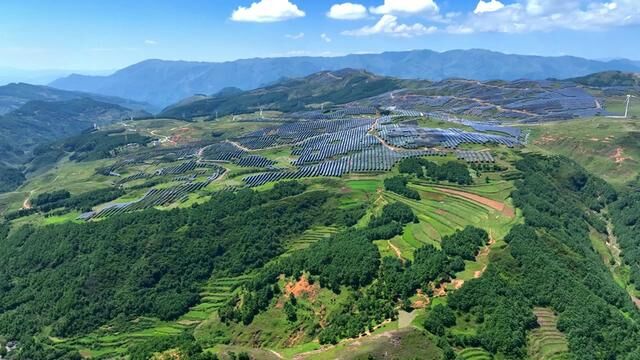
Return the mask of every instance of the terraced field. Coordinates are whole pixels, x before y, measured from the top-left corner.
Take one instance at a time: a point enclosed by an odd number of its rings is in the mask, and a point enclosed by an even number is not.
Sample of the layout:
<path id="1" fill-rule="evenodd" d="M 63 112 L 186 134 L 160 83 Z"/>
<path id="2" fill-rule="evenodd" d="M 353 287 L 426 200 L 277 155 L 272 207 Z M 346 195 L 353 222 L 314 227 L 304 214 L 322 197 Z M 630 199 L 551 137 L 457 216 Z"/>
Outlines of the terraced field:
<path id="1" fill-rule="evenodd" d="M 568 359 L 568 345 L 565 336 L 557 328 L 557 317 L 551 309 L 543 308 L 534 308 L 534 314 L 536 315 L 538 323 L 540 327 L 532 331 L 528 337 L 528 348 L 529 356 L 534 360 L 559 360 Z"/>
<path id="2" fill-rule="evenodd" d="M 294 252 L 308 247 L 314 243 L 324 238 L 327 238 L 334 234 L 338 232 L 338 228 L 331 226 L 332 227 L 324 226 L 317 226 L 319 227 L 314 227 L 305 231 L 301 237 L 287 244 L 287 250 L 285 256 L 289 255 Z"/>
<path id="3" fill-rule="evenodd" d="M 200 293 L 201 299 L 199 304 L 194 307 L 177 321 L 179 322 L 197 322 L 205 320 L 226 303 L 230 298 L 234 290 L 252 277 L 249 275 L 242 275 L 242 276 L 230 278 L 226 278 L 210 279 L 208 283 L 203 287 L 203 291 Z"/>
<path id="4" fill-rule="evenodd" d="M 412 200 L 390 192 L 384 192 L 383 197 L 387 202 L 396 201 L 402 202 L 411 207 L 421 221 L 417 224 L 408 224 L 403 235 L 395 237 L 388 242 L 377 242 L 382 254 L 394 256 L 394 253 L 400 253 L 403 258 L 412 259 L 414 251 L 425 244 L 431 244 L 438 247 L 441 238 L 469 225 L 477 226 L 486 230 L 497 239 L 502 239 L 509 229 L 518 219 L 515 212 L 508 213 L 503 210 L 493 208 L 482 203 L 477 200 L 490 200 L 506 207 L 510 206 L 505 197 L 510 191 L 510 183 L 505 182 L 491 187 L 449 187 L 443 188 L 425 183 L 411 184 L 410 187 L 420 192 L 421 200 Z M 482 194 L 477 197 L 469 198 L 457 195 L 451 191 L 472 191 Z M 502 201 L 483 198 L 487 194 Z"/>
<path id="5" fill-rule="evenodd" d="M 491 360 L 495 358 L 489 353 L 485 350 L 481 348 L 466 348 L 458 353 L 458 358 L 466 360 Z"/>
<path id="6" fill-rule="evenodd" d="M 162 322 L 156 319 L 148 318 L 140 318 L 131 323 L 131 329 L 124 332 L 112 332 L 106 327 L 81 338 L 68 340 L 52 338 L 52 342 L 60 344 L 64 343 L 77 348 L 84 357 L 97 357 L 101 356 L 116 357 L 125 353 L 128 346 L 153 337 L 159 337 L 177 335 L 186 329 L 187 325 L 176 323 Z"/>
<path id="7" fill-rule="evenodd" d="M 125 353 L 127 348 L 133 344 L 152 337 L 174 336 L 180 334 L 185 330 L 193 327 L 210 317 L 216 311 L 232 296 L 234 289 L 252 277 L 248 275 L 238 276 L 240 277 L 211 279 L 204 285 L 201 294 L 201 302 L 176 321 L 172 322 L 166 322 L 151 318 L 140 318 L 130 324 L 129 330 L 114 332 L 107 326 L 85 337 L 74 339 L 63 339 L 51 338 L 54 343 L 64 343 L 78 348 L 84 356 L 98 357 L 103 356 L 116 357 Z"/>

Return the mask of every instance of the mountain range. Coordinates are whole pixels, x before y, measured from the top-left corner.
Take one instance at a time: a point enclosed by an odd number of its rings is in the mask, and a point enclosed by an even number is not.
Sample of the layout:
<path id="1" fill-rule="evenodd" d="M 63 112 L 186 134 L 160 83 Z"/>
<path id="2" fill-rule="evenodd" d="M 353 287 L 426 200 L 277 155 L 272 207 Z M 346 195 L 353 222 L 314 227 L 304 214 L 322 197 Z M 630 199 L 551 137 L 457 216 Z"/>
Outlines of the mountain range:
<path id="1" fill-rule="evenodd" d="M 461 78 L 477 80 L 506 80 L 525 79 L 570 78 L 610 70 L 640 72 L 640 62 L 621 59 L 606 61 L 590 60 L 571 56 L 551 57 L 506 54 L 484 50 L 456 50 L 439 53 L 427 49 L 401 52 L 387 52 L 379 54 L 361 54 L 336 57 L 299 57 L 246 59 L 219 63 L 153 60 L 147 60 L 120 70 L 108 76 L 90 76 L 75 74 L 54 81 L 49 85 L 61 89 L 88 92 L 121 97 L 145 102 L 164 107 L 196 94 L 213 94 L 227 87 L 235 87 L 245 90 L 253 89 L 273 83 L 284 78 L 294 78 L 306 76 L 321 71 L 349 68 L 361 69 L 380 75 L 409 79 L 440 80 L 450 78 Z"/>
<path id="2" fill-rule="evenodd" d="M 29 159 L 34 148 L 39 145 L 77 134 L 95 125 L 105 125 L 115 121 L 132 117 L 142 117 L 150 115 L 144 110 L 149 104 L 108 96 L 66 91 L 43 86 L 37 86 L 26 84 L 11 84 L 0 87 L 0 163 L 15 165 L 21 164 Z"/>
<path id="3" fill-rule="evenodd" d="M 45 101 L 50 102 L 89 98 L 101 102 L 119 105 L 134 110 L 154 111 L 155 109 L 151 104 L 121 98 L 112 96 L 108 96 L 83 92 L 62 90 L 46 86 L 21 83 L 11 83 L 4 86 L 0 86 L 0 115 L 6 114 L 21 107 L 31 101 Z"/>

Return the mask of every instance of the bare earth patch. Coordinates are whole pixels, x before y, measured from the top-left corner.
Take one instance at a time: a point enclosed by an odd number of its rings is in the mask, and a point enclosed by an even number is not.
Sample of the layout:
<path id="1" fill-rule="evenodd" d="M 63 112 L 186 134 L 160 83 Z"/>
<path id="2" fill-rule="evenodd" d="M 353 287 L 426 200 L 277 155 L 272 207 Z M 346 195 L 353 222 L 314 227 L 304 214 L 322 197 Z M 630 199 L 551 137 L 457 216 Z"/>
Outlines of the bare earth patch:
<path id="1" fill-rule="evenodd" d="M 475 194 L 462 191 L 439 187 L 437 189 L 443 192 L 448 194 L 462 197 L 498 211 L 502 212 L 502 214 L 510 218 L 515 217 L 515 210 L 511 207 L 502 202 L 494 200 Z"/>
<path id="2" fill-rule="evenodd" d="M 620 164 L 627 160 L 632 160 L 632 158 L 630 157 L 625 157 L 624 154 L 624 150 L 622 147 L 618 147 L 617 149 L 616 147 L 615 153 L 610 157 L 613 158 L 616 164 Z"/>
<path id="3" fill-rule="evenodd" d="M 417 295 L 419 298 L 412 303 L 412 307 L 415 309 L 419 309 L 424 308 L 430 304 L 430 298 L 426 295 L 424 293 L 421 288 L 417 290 Z"/>
<path id="4" fill-rule="evenodd" d="M 284 295 L 289 295 L 293 294 L 297 298 L 304 296 L 308 299 L 312 301 L 317 297 L 319 291 L 319 287 L 318 283 L 310 284 L 307 278 L 303 275 L 296 283 L 291 282 L 287 283 L 284 290 Z"/>
<path id="5" fill-rule="evenodd" d="M 464 284 L 464 280 L 460 279 L 456 279 L 452 280 L 452 282 L 454 289 L 460 289 Z"/>
<path id="6" fill-rule="evenodd" d="M 556 142 L 561 139 L 559 137 L 555 137 L 550 135 L 544 135 L 535 141 L 534 142 L 535 145 L 543 145 Z"/>

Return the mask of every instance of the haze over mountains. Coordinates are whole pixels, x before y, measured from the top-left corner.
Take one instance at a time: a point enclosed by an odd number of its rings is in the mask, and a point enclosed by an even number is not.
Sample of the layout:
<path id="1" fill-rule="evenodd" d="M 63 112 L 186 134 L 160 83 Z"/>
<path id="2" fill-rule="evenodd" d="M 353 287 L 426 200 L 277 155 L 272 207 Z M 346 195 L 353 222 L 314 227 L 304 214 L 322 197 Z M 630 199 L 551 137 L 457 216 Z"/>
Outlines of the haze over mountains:
<path id="1" fill-rule="evenodd" d="M 76 74 L 54 81 L 49 85 L 62 89 L 89 92 L 126 98 L 150 103 L 159 106 L 167 106 L 195 94 L 213 94 L 227 87 L 235 87 L 245 90 L 252 89 L 272 83 L 283 78 L 303 77 L 320 71 L 350 68 L 366 70 L 375 74 L 405 78 L 439 80 L 450 78 L 462 78 L 478 80 L 489 80 L 496 79 L 507 80 L 522 79 L 571 78 L 608 70 L 640 72 L 640 62 L 625 60 L 600 61 L 568 56 L 558 57 L 548 57 L 506 54 L 484 50 L 457 50 L 440 53 L 428 50 L 402 51 L 377 54 L 350 55 L 339 57 L 299 57 L 247 59 L 221 63 L 153 60 L 147 60 L 120 70 L 109 76 L 89 76 Z"/>
<path id="2" fill-rule="evenodd" d="M 2 158 L 0 164 L 20 164 L 29 159 L 31 151 L 38 145 L 77 134 L 95 124 L 104 125 L 126 118 L 150 115 L 142 109 L 149 108 L 148 104 L 141 103 L 115 97 L 76 92 L 66 91 L 44 86 L 38 86 L 19 83 L 0 87 L 0 154 Z"/>

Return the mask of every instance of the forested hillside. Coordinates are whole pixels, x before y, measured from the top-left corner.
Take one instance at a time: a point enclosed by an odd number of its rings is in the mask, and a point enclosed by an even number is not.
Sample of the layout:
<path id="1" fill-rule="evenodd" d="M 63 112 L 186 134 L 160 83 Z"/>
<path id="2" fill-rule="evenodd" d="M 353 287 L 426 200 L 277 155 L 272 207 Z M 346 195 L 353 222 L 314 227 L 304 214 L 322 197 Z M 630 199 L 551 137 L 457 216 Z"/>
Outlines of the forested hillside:
<path id="1" fill-rule="evenodd" d="M 510 251 L 495 255 L 484 276 L 470 282 L 449 297 L 449 307 L 456 311 L 468 314 L 482 324 L 476 337 L 449 337 L 449 343 L 479 344 L 492 353 L 501 353 L 513 358 L 525 358 L 527 331 L 537 326 L 532 312 L 533 306 L 550 307 L 559 314 L 558 329 L 566 334 L 571 352 L 577 359 L 636 359 L 640 351 L 640 329 L 637 324 L 640 314 L 625 291 L 615 283 L 610 272 L 594 250 L 589 239 L 590 226 L 597 221 L 590 216 L 615 200 L 616 194 L 610 186 L 586 173 L 569 160 L 557 157 L 547 158 L 526 154 L 516 165 L 524 177 L 518 184 L 513 196 L 516 205 L 524 211 L 525 223 L 514 227 L 506 238 Z"/>
<path id="2" fill-rule="evenodd" d="M 22 227 L 3 241 L 3 261 L 0 265 L 0 333 L 30 344 L 30 336 L 38 333 L 46 326 L 52 327 L 52 335 L 67 336 L 86 333 L 110 321 L 132 319 L 139 316 L 153 316 L 170 320 L 184 313 L 198 298 L 199 285 L 211 276 L 227 276 L 238 275 L 260 266 L 283 251 L 282 242 L 291 236 L 300 233 L 314 224 L 328 220 L 331 206 L 326 192 L 318 191 L 302 193 L 305 187 L 296 183 L 283 183 L 264 193 L 247 190 L 236 193 L 220 192 L 210 202 L 194 208 L 164 212 L 152 210 L 89 224 L 69 224 L 36 228 L 30 226 Z M 25 346 L 18 359 L 42 358 L 40 353 L 30 353 L 38 347 Z M 1 233 L 3 240 L 6 232 L 3 227 Z"/>

